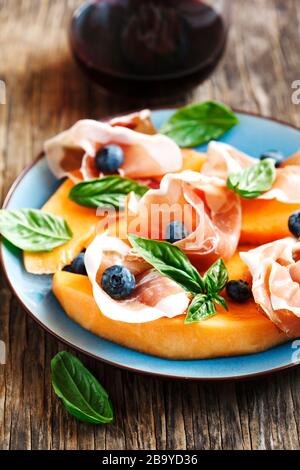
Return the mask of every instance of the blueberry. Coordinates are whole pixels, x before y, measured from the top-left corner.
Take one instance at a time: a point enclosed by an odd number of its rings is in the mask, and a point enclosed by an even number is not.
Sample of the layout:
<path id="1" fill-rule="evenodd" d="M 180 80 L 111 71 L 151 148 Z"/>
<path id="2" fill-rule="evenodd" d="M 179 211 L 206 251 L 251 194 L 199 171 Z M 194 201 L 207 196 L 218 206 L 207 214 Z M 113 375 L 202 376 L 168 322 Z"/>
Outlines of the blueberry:
<path id="1" fill-rule="evenodd" d="M 245 302 L 251 298 L 252 296 L 252 292 L 250 287 L 248 283 L 244 281 L 240 280 L 239 281 L 233 280 L 234 281 L 229 281 L 226 286 L 226 292 L 229 298 L 239 303 L 241 303 Z"/>
<path id="2" fill-rule="evenodd" d="M 70 272 L 76 274 L 87 275 L 87 274 L 84 262 L 84 253 L 80 253 L 72 262 L 72 263 L 64 268 L 64 271 Z"/>
<path id="3" fill-rule="evenodd" d="M 300 211 L 296 211 L 290 215 L 288 222 L 288 226 L 291 233 L 297 238 L 299 238 L 300 236 Z"/>
<path id="4" fill-rule="evenodd" d="M 166 232 L 166 240 L 171 243 L 174 243 L 183 239 L 187 237 L 189 235 L 188 234 L 183 223 L 179 221 L 172 221 L 168 226 Z"/>
<path id="5" fill-rule="evenodd" d="M 114 265 L 103 272 L 101 282 L 101 287 L 108 295 L 114 299 L 123 299 L 127 298 L 131 294 L 135 287 L 135 278 L 131 272 L 126 268 L 122 266 L 118 265 Z"/>
<path id="6" fill-rule="evenodd" d="M 275 160 L 275 166 L 276 168 L 280 166 L 283 162 L 284 161 L 284 157 L 282 153 L 278 151 L 274 150 L 270 150 L 270 151 L 264 153 L 260 156 L 260 160 L 263 160 L 269 158 Z"/>
<path id="7" fill-rule="evenodd" d="M 122 148 L 119 145 L 111 144 L 104 147 L 97 152 L 95 158 L 95 162 L 96 168 L 100 171 L 104 173 L 115 173 L 119 168 L 122 164 L 124 160 L 124 153 Z"/>

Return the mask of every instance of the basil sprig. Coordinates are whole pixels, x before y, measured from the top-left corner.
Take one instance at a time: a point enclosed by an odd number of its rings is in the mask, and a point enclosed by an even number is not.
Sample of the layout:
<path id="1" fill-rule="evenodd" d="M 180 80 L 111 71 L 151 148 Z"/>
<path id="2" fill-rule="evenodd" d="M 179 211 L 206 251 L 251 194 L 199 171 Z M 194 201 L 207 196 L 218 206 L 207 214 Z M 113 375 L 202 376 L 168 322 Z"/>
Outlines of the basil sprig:
<path id="1" fill-rule="evenodd" d="M 62 217 L 56 216 L 37 209 L 26 209 L 8 210 L 2 209 L 0 212 L 0 233 L 15 246 L 23 250 L 33 252 L 48 252 L 72 239 L 72 232 L 67 223 Z"/>
<path id="2" fill-rule="evenodd" d="M 81 182 L 73 186 L 69 194 L 70 199 L 80 205 L 93 208 L 112 206 L 118 209 L 122 209 L 124 206 L 125 197 L 131 192 L 135 192 L 139 196 L 143 195 L 150 189 L 146 186 L 138 183 L 130 179 L 115 175 L 113 176 L 108 176 L 87 181 Z"/>
<path id="3" fill-rule="evenodd" d="M 52 385 L 56 394 L 60 397 L 65 407 L 70 414 L 81 421 L 96 424 L 105 424 L 113 421 L 114 415 L 112 404 L 106 391 L 89 371 L 84 366 L 78 359 L 68 352 L 64 351 L 57 354 L 51 361 Z"/>
<path id="4" fill-rule="evenodd" d="M 146 239 L 129 233 L 128 238 L 133 247 L 138 253 L 142 257 L 150 264 L 156 268 L 160 273 L 172 279 L 189 292 L 196 293 L 203 289 L 204 286 L 202 277 L 196 269 L 190 262 L 186 255 L 177 247 L 167 242 Z"/>
<path id="5" fill-rule="evenodd" d="M 129 233 L 128 237 L 131 244 L 138 254 L 162 274 L 168 277 L 177 283 L 194 297 L 189 307 L 185 321 L 185 323 L 191 323 L 205 320 L 216 313 L 215 303 L 227 309 L 226 300 L 218 294 L 225 286 L 228 280 L 228 273 L 226 268 L 222 259 L 217 260 L 202 277 L 196 269 L 190 262 L 187 256 L 177 247 L 167 242 L 147 239 Z"/>
<path id="6" fill-rule="evenodd" d="M 233 111 L 222 103 L 211 101 L 194 104 L 181 108 L 175 112 L 161 128 L 159 132 L 172 138 L 180 147 L 194 147 L 205 143 L 212 139 L 216 139 L 220 137 L 227 131 L 233 127 L 239 122 L 237 117 Z"/>
<path id="7" fill-rule="evenodd" d="M 264 192 L 269 190 L 272 186 L 276 178 L 275 161 L 269 158 L 261 161 L 254 165 L 239 172 L 230 174 L 227 180 L 227 187 L 235 192 L 244 198 L 256 198 Z"/>
<path id="8" fill-rule="evenodd" d="M 204 285 L 204 292 L 196 295 L 193 299 L 186 316 L 185 323 L 191 323 L 201 321 L 213 316 L 216 312 L 216 308 L 215 303 L 227 310 L 227 304 L 225 299 L 221 296 L 219 294 L 228 282 L 228 273 L 225 265 L 222 259 L 219 259 L 210 267 L 203 277 Z"/>

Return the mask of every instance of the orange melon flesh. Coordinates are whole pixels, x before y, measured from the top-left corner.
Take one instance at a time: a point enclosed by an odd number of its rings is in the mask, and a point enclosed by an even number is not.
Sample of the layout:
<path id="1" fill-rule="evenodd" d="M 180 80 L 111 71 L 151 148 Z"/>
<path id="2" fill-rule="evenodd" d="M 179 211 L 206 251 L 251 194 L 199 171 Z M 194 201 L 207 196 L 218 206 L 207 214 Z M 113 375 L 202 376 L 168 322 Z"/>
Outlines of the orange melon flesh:
<path id="1" fill-rule="evenodd" d="M 83 327 L 93 333 L 106 339 L 136 350 L 149 354 L 170 359 L 197 359 L 254 353 L 262 351 L 286 341 L 287 337 L 268 319 L 260 312 L 254 302 L 250 301 L 242 305 L 232 302 L 227 297 L 229 312 L 218 307 L 218 313 L 206 321 L 185 325 L 183 316 L 172 318 L 162 318 L 148 323 L 134 324 L 112 320 L 102 314 L 94 301 L 91 283 L 87 277 L 62 271 L 55 274 L 53 278 L 53 291 L 68 316 Z M 245 266 L 237 254 L 228 264 L 230 275 L 239 279 L 249 275 Z"/>
<path id="2" fill-rule="evenodd" d="M 181 149 L 182 154 L 183 158 L 183 165 L 181 171 L 187 170 L 191 170 L 199 172 L 201 170 L 202 166 L 207 158 L 205 153 L 199 152 L 192 149 Z"/>
<path id="3" fill-rule="evenodd" d="M 300 209 L 300 204 L 288 204 L 279 202 L 275 200 L 247 199 L 242 199 L 242 228 L 240 242 L 242 244 L 260 245 L 280 239 L 291 235 L 288 228 L 288 218 L 293 212 Z"/>
<path id="4" fill-rule="evenodd" d="M 82 250 L 87 247 L 94 237 L 96 228 L 100 218 L 96 216 L 95 209 L 87 208 L 79 205 L 70 200 L 68 196 L 70 190 L 74 184 L 70 179 L 67 179 L 52 196 L 43 207 L 42 210 L 49 212 L 49 213 L 63 217 L 68 223 L 73 232 L 73 238 L 67 243 L 55 249 L 49 253 L 34 253 L 24 252 L 24 259 L 25 269 L 29 272 L 35 274 L 49 274 L 54 273 L 70 263 Z M 205 160 L 205 155 L 190 149 L 185 149 L 183 153 L 184 162 L 183 169 L 192 169 L 198 172 Z"/>
<path id="5" fill-rule="evenodd" d="M 285 167 L 293 165 L 297 166 L 300 165 L 300 151 L 297 151 L 297 152 L 289 157 L 279 166 L 284 167 Z"/>
<path id="6" fill-rule="evenodd" d="M 24 252 L 24 263 L 27 271 L 34 274 L 49 274 L 54 273 L 70 263 L 92 240 L 96 234 L 96 229 L 100 219 L 96 214 L 95 209 L 86 208 L 77 204 L 68 198 L 69 191 L 75 183 L 68 179 L 62 183 L 62 184 L 42 208 L 46 212 L 63 217 L 68 223 L 73 233 L 73 237 L 70 241 L 59 247 L 55 248 L 52 252 L 38 253 Z"/>
<path id="7" fill-rule="evenodd" d="M 242 227 L 240 240 L 240 244 L 244 244 L 259 245 L 271 242 L 281 238 L 287 237 L 291 235 L 288 228 L 288 218 L 293 212 L 300 209 L 300 204 L 290 204 L 279 202 L 275 200 L 249 199 L 241 199 L 242 203 Z M 192 149 L 182 149 L 183 161 L 182 171 L 187 170 L 200 171 L 207 157 L 205 153 L 198 152 Z M 294 158 L 300 159 L 299 152 Z"/>

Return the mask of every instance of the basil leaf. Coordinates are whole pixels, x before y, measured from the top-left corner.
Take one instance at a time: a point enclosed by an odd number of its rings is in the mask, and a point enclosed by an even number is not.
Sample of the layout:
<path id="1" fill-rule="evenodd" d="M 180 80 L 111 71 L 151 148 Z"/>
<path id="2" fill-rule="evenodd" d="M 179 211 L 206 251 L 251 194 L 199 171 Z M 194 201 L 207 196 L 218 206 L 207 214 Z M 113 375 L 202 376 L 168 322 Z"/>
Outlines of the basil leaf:
<path id="1" fill-rule="evenodd" d="M 212 316 L 216 314 L 216 309 L 214 304 L 211 299 L 208 298 L 207 295 L 200 294 L 195 296 L 190 305 L 185 320 L 186 324 L 197 322 L 205 320 Z"/>
<path id="2" fill-rule="evenodd" d="M 217 294 L 224 288 L 228 281 L 228 273 L 225 265 L 222 259 L 219 259 L 211 266 L 205 274 L 204 280 L 208 294 L 213 295 Z"/>
<path id="3" fill-rule="evenodd" d="M 129 234 L 128 239 L 138 254 L 161 273 L 174 281 L 190 293 L 195 295 L 189 307 L 185 322 L 188 323 L 205 320 L 216 313 L 216 308 L 214 302 L 227 309 L 227 305 L 225 299 L 218 294 L 225 286 L 228 280 L 228 273 L 223 260 L 219 259 L 210 267 L 203 278 L 190 262 L 186 255 L 177 247 L 167 242 L 151 240 L 131 234 Z"/>
<path id="4" fill-rule="evenodd" d="M 221 306 L 226 310 L 228 310 L 228 307 L 226 301 L 222 296 L 218 295 L 216 295 L 213 299 L 214 302 Z"/>
<path id="5" fill-rule="evenodd" d="M 261 161 L 256 164 L 237 173 L 230 174 L 227 180 L 227 187 L 235 192 L 244 198 L 255 198 L 259 196 L 264 192 L 269 190 L 272 186 L 276 178 L 275 163 L 274 159 L 269 158 Z"/>
<path id="6" fill-rule="evenodd" d="M 182 287 L 189 292 L 194 293 L 199 293 L 204 292 L 204 283 L 202 278 L 196 269 L 190 262 L 186 255 L 177 247 L 167 242 L 151 240 L 131 234 L 129 234 L 128 238 L 133 247 L 138 253 L 142 257 L 150 264 L 156 268 L 161 274 L 166 276 L 178 283 Z"/>
<path id="7" fill-rule="evenodd" d="M 200 145 L 212 139 L 217 139 L 239 122 L 237 117 L 230 109 L 221 103 L 213 101 L 209 101 L 201 103 L 194 104 L 184 107 L 175 112 L 165 124 L 161 127 L 160 132 L 170 137 L 181 147 L 192 147 Z"/>
<path id="8" fill-rule="evenodd" d="M 94 208 L 103 207 L 110 205 L 118 209 L 122 209 L 124 205 L 125 196 L 134 191 L 140 197 L 150 189 L 146 186 L 138 183 L 132 180 L 114 175 L 116 176 L 108 176 L 78 183 L 71 190 L 69 194 L 70 199 L 80 205 Z"/>
<path id="9" fill-rule="evenodd" d="M 72 239 L 72 232 L 67 223 L 63 218 L 35 209 L 26 209 L 8 210 L 2 209 L 0 212 L 0 233 L 15 246 L 23 250 L 34 252 L 42 252 L 50 251 Z"/>
<path id="10" fill-rule="evenodd" d="M 86 422 L 97 424 L 103 424 L 112 422 L 114 417 L 112 405 L 107 393 L 96 379 L 83 365 L 78 359 L 68 352 L 63 351 L 57 354 L 51 361 L 52 385 L 56 394 L 60 397 L 68 412 L 79 420 Z"/>

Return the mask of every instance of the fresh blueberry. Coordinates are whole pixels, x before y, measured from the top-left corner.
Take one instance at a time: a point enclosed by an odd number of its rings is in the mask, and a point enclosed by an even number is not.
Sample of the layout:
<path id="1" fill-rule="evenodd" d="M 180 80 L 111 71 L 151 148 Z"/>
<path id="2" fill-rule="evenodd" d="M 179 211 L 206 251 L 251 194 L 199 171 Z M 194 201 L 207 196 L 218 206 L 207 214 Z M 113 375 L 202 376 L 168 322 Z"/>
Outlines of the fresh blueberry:
<path id="1" fill-rule="evenodd" d="M 278 151 L 274 150 L 270 150 L 270 151 L 264 153 L 260 156 L 260 160 L 264 160 L 269 158 L 274 160 L 275 162 L 275 166 L 276 168 L 280 166 L 283 162 L 284 161 L 284 157 L 282 153 Z"/>
<path id="2" fill-rule="evenodd" d="M 76 274 L 87 275 L 87 274 L 84 262 L 84 253 L 80 253 L 72 262 L 72 263 L 64 268 L 64 271 L 70 272 Z"/>
<path id="3" fill-rule="evenodd" d="M 244 281 L 240 280 L 236 281 L 236 280 L 232 281 L 229 281 L 226 286 L 226 292 L 228 296 L 228 297 L 237 302 L 240 303 L 246 302 L 248 300 L 252 297 L 252 292 L 250 287 L 248 283 Z"/>
<path id="4" fill-rule="evenodd" d="M 299 238 L 300 236 L 300 211 L 296 211 L 290 215 L 288 222 L 288 226 L 291 233 L 297 238 Z"/>
<path id="5" fill-rule="evenodd" d="M 166 240 L 171 243 L 174 243 L 183 239 L 187 237 L 189 235 L 188 234 L 183 223 L 175 220 L 170 223 L 167 228 L 166 233 Z"/>
<path id="6" fill-rule="evenodd" d="M 104 173 L 115 173 L 119 168 L 122 164 L 124 160 L 124 153 L 122 148 L 119 145 L 111 144 L 105 146 L 97 152 L 95 158 L 95 162 L 96 168 L 100 171 Z"/>
<path id="7" fill-rule="evenodd" d="M 101 286 L 106 293 L 111 297 L 115 299 L 123 299 L 127 298 L 131 294 L 135 287 L 135 278 L 131 272 L 126 268 L 122 266 L 118 265 L 114 265 L 103 272 L 101 282 Z"/>

